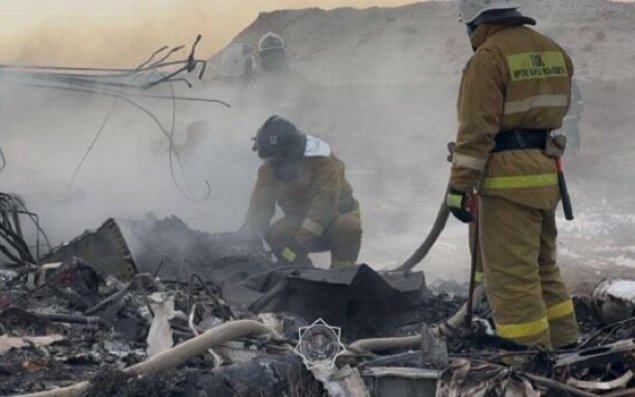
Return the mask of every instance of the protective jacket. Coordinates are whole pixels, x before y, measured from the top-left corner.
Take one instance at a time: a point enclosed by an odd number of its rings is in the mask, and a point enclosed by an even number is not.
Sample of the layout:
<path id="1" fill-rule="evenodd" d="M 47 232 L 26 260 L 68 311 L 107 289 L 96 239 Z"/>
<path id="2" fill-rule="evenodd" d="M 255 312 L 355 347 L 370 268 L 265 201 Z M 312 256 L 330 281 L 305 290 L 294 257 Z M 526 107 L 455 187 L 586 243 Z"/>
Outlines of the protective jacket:
<path id="1" fill-rule="evenodd" d="M 552 130 L 560 128 L 569 105 L 573 64 L 563 49 L 551 39 L 526 26 L 482 25 L 472 35 L 471 40 L 475 53 L 464 69 L 458 102 L 458 117 L 459 125 L 450 183 L 453 188 L 466 192 L 478 187 L 481 194 L 499 196 L 520 204 L 543 209 L 552 208 L 560 198 L 554 160 L 544 155 L 540 149 L 524 150 L 513 150 L 492 154 L 498 132 L 514 129 L 537 129 Z"/>
<path id="2" fill-rule="evenodd" d="M 296 178 L 287 182 L 275 178 L 272 165 L 266 161 L 259 169 L 257 180 L 251 199 L 246 221 L 250 229 L 262 235 L 269 227 L 270 221 L 274 214 L 276 204 L 280 206 L 286 218 L 295 221 L 300 226 L 295 239 L 309 248 L 315 239 L 320 237 L 338 215 L 358 211 L 358 202 L 354 199 L 352 187 L 346 179 L 344 163 L 332 154 L 327 144 L 319 139 L 309 136 L 304 156 L 298 165 Z"/>
<path id="3" fill-rule="evenodd" d="M 571 60 L 555 42 L 525 26 L 484 24 L 479 26 L 471 37 L 475 53 L 465 68 L 458 103 L 459 125 L 450 184 L 456 191 L 471 192 L 476 186 L 480 193 L 478 211 L 479 242 L 478 249 L 482 263 L 485 287 L 498 335 L 525 345 L 542 347 L 546 349 L 559 348 L 576 342 L 579 333 L 572 302 L 556 262 L 556 229 L 555 212 L 559 194 L 555 160 L 547 156 L 539 145 L 504 145 L 509 136 L 528 142 L 534 137 L 545 138 L 546 132 L 559 128 L 569 105 L 573 68 Z"/>

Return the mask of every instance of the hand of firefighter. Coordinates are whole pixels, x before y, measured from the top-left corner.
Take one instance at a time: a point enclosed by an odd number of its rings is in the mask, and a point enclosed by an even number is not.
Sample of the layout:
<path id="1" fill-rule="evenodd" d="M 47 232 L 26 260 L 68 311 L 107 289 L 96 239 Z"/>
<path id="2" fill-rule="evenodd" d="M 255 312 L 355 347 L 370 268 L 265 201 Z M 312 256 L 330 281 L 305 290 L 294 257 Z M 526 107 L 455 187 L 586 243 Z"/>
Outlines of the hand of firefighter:
<path id="1" fill-rule="evenodd" d="M 471 223 L 474 219 L 474 195 L 470 193 L 462 192 L 454 188 L 450 187 L 446 197 L 446 202 L 452 214 L 460 221 L 466 223 Z"/>
<path id="2" fill-rule="evenodd" d="M 280 253 L 279 259 L 284 261 L 290 264 L 294 264 L 303 262 L 309 253 L 308 249 L 294 239 L 292 239 L 283 247 Z"/>

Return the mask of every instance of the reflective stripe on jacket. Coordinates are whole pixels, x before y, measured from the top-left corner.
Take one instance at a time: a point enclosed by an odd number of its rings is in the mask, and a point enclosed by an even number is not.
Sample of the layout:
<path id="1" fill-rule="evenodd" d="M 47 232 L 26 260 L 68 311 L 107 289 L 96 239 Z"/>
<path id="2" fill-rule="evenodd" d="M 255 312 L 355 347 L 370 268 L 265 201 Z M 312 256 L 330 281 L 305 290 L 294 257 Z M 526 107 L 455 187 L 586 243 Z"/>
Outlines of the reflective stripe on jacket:
<path id="1" fill-rule="evenodd" d="M 483 176 L 480 193 L 501 196 L 521 204 L 539 208 L 550 208 L 558 201 L 559 194 L 554 160 L 545 156 L 540 149 L 516 150 L 490 154 L 495 145 L 495 137 L 501 131 L 517 128 L 554 130 L 560 128 L 570 102 L 573 66 L 569 57 L 554 41 L 525 26 L 480 25 L 472 36 L 472 45 L 477 50 L 464 69 L 458 101 L 458 117 L 459 125 L 450 184 L 456 189 L 466 191 L 476 187 Z"/>

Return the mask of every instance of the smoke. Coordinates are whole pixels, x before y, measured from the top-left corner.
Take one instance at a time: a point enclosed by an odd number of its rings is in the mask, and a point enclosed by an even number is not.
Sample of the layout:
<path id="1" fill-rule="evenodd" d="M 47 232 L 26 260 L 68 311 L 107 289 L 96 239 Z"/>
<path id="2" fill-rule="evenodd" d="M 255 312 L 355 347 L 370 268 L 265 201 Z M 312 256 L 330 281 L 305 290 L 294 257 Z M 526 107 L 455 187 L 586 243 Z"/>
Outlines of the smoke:
<path id="1" fill-rule="evenodd" d="M 200 103 L 177 103 L 175 143 L 183 158 L 186 175 L 177 172 L 178 183 L 193 197 L 203 197 L 208 180 L 212 195 L 204 202 L 191 201 L 181 195 L 169 175 L 169 144 L 149 118 L 124 103 L 119 102 L 100 139 L 80 171 L 69 196 L 65 193 L 74 170 L 112 104 L 112 98 L 7 87 L 1 92 L 0 142 L 7 156 L 8 168 L 1 174 L 3 190 L 21 193 L 56 243 L 77 235 L 84 229 L 95 227 L 108 217 L 139 218 L 151 211 L 160 217 L 176 214 L 192 227 L 205 231 L 231 231 L 241 226 L 260 161 L 251 149 L 251 137 L 266 118 L 275 113 L 291 119 L 304 132 L 326 139 L 347 166 L 347 175 L 361 204 L 364 235 L 361 260 L 378 267 L 390 267 L 407 258 L 427 233 L 443 195 L 449 171 L 445 148 L 456 132 L 455 105 L 461 68 L 472 53 L 464 30 L 456 21 L 455 11 L 450 5 L 435 3 L 385 10 L 302 10 L 264 14 L 235 40 L 253 46 L 267 30 L 282 34 L 287 43 L 291 71 L 275 76 L 260 75 L 252 79 L 211 79 L 190 90 L 177 86 L 178 94 L 220 98 L 233 104 L 231 109 Z M 598 11 L 576 9 L 575 19 L 554 23 L 565 12 L 552 7 L 553 18 L 538 27 L 571 48 L 583 92 L 589 92 L 583 124 L 583 152 L 570 162 L 570 183 L 578 214 L 617 209 L 612 203 L 622 202 L 619 211 L 628 211 L 625 199 L 633 195 L 632 172 L 614 173 L 618 163 L 631 165 L 628 114 L 632 99 L 633 80 L 623 80 L 627 72 L 619 60 L 630 55 L 619 47 L 631 30 L 617 22 L 590 21 L 585 15 Z M 166 25 L 145 18 L 130 34 L 110 33 L 106 25 L 101 37 L 82 40 L 82 64 L 134 65 L 159 46 L 191 41 L 191 37 L 178 37 L 178 30 L 165 33 Z M 425 262 L 427 274 L 465 280 L 468 273 L 467 227 L 451 220 L 442 238 Z M 43 63 L 69 59 L 57 55 L 73 53 L 69 46 L 34 39 L 24 50 L 23 60 L 51 45 Z M 573 252 L 589 235 L 582 232 L 591 215 L 566 228 L 575 231 L 576 240 L 564 240 L 566 251 Z M 172 118 L 171 101 L 143 100 L 168 127 Z M 43 26 L 36 38 L 52 34 Z M 170 94 L 165 85 L 154 92 Z M 617 192 L 607 202 L 608 190 Z M 602 138 L 610 132 L 613 141 Z M 613 152 L 610 161 L 602 157 Z"/>

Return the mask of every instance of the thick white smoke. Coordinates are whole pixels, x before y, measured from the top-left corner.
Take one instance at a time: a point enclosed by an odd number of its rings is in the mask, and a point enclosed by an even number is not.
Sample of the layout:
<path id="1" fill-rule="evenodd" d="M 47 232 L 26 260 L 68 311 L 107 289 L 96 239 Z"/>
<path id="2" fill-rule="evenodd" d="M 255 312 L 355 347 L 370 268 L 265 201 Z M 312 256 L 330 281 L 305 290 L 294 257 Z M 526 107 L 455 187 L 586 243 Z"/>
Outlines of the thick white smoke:
<path id="1" fill-rule="evenodd" d="M 211 196 L 206 202 L 193 202 L 183 197 L 173 185 L 168 168 L 169 145 L 149 118 L 124 103 L 119 103 L 105 131 L 81 170 L 69 197 L 65 191 L 75 168 L 112 103 L 112 98 L 7 87 L 3 87 L 0 140 L 9 164 L 1 175 L 4 191 L 21 192 L 56 242 L 75 236 L 85 228 L 95 227 L 108 217 L 140 217 L 151 211 L 160 216 L 176 214 L 195 228 L 207 231 L 229 231 L 241 225 L 259 161 L 251 149 L 250 139 L 263 121 L 272 114 L 284 115 L 308 133 L 325 138 L 347 165 L 347 174 L 362 205 L 364 236 L 361 260 L 382 268 L 406 259 L 427 233 L 443 194 L 448 174 L 445 145 L 456 134 L 455 103 L 461 68 L 472 53 L 463 27 L 456 22 L 456 12 L 449 4 L 434 3 L 387 9 L 321 11 L 317 9 L 264 14 L 236 40 L 253 46 L 267 30 L 282 34 L 286 41 L 292 71 L 276 78 L 261 76 L 249 82 L 239 79 L 209 80 L 190 91 L 178 88 L 180 94 L 220 98 L 233 104 L 231 109 L 205 103 L 177 104 L 176 143 L 183 156 L 191 191 L 186 185 L 183 175 L 176 171 L 179 184 L 197 198 L 205 194 L 205 180 L 210 182 Z M 587 105 L 582 125 L 584 150 L 569 163 L 570 184 L 580 220 L 565 229 L 563 253 L 576 252 L 578 242 L 590 237 L 587 226 L 597 211 L 632 212 L 626 204 L 633 194 L 632 173 L 615 171 L 632 169 L 629 110 L 633 102 L 632 73 L 624 66 L 628 34 L 632 34 L 632 5 L 615 5 L 599 0 L 557 0 L 547 15 L 542 8 L 529 6 L 527 11 L 541 19 L 538 28 L 558 40 L 572 53 Z M 467 227 L 453 220 L 426 262 L 429 277 L 468 278 Z M 171 101 L 141 100 L 152 109 L 167 127 L 171 121 Z M 567 255 L 564 260 L 576 264 L 575 256 Z M 156 91 L 167 95 L 167 86 Z"/>

